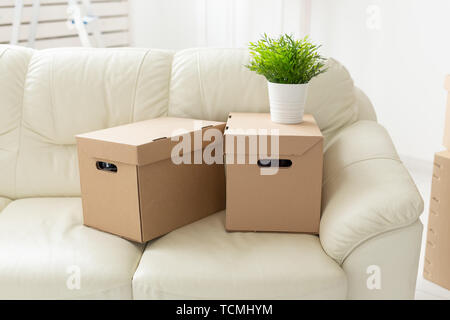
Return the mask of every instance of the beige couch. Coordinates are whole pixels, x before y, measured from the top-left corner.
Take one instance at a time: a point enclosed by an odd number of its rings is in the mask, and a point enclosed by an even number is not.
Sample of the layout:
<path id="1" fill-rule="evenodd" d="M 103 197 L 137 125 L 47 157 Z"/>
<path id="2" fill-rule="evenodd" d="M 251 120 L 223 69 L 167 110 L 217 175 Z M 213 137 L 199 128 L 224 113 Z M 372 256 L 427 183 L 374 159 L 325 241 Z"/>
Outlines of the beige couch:
<path id="1" fill-rule="evenodd" d="M 328 71 L 311 82 L 306 110 L 314 115 L 325 137 L 323 196 L 320 235 L 271 233 L 227 233 L 224 229 L 224 212 L 219 212 L 142 246 L 112 235 L 83 226 L 77 159 L 74 134 L 166 115 L 204 119 L 225 120 L 229 111 L 268 112 L 266 80 L 243 67 L 249 56 L 244 49 L 192 49 L 176 52 L 148 49 L 98 49 L 70 48 L 36 51 L 19 47 L 0 46 L 0 298 L 71 299 L 75 298 L 132 299 L 214 299 L 218 298 L 289 299 L 368 299 L 414 298 L 422 226 L 418 218 L 423 209 L 423 203 L 414 183 L 399 159 L 388 133 L 378 124 L 372 107 L 366 96 L 355 87 L 346 69 L 331 58 L 328 62 Z"/>

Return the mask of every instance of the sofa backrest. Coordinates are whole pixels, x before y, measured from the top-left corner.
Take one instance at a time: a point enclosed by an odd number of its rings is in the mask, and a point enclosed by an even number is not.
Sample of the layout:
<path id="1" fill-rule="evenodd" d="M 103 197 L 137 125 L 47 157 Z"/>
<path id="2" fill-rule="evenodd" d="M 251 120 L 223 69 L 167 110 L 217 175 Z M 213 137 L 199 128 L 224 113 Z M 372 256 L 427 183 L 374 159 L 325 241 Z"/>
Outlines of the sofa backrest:
<path id="1" fill-rule="evenodd" d="M 94 130 L 166 115 L 201 119 L 226 121 L 229 112 L 269 112 L 266 80 L 261 76 L 249 71 L 245 67 L 249 57 L 247 50 L 239 49 L 188 49 L 176 53 L 160 50 L 131 48 L 111 49 L 66 48 L 37 51 L 20 47 L 0 46 L 0 196 L 12 199 L 41 196 L 79 196 L 80 192 L 76 147 L 74 135 Z M 342 128 L 358 120 L 358 101 L 352 79 L 345 68 L 331 58 L 327 63 L 328 71 L 311 81 L 305 112 L 314 114 L 325 137 L 325 142 Z M 370 106 L 363 110 L 372 110 Z"/>
<path id="2" fill-rule="evenodd" d="M 13 49 L 6 46 L 0 46 L 0 196 L 15 198 L 15 177 L 17 162 L 17 156 L 19 149 L 19 130 L 22 117 L 22 103 L 24 92 L 24 85 L 29 62 L 34 51 L 23 48 L 17 48 Z"/>
<path id="3" fill-rule="evenodd" d="M 189 49 L 178 52 L 174 55 L 170 92 L 169 116 L 192 117 L 200 119 L 219 121 L 226 121 L 229 112 L 269 112 L 269 106 L 266 79 L 249 70 L 244 66 L 248 61 L 248 51 L 239 49 L 214 49 L 205 48 L 201 49 Z"/>
<path id="4" fill-rule="evenodd" d="M 170 73 L 173 53 L 157 50 L 127 48 L 117 49 L 98 49 L 70 48 L 33 51 L 16 47 L 2 47 L 0 62 L 0 194 L 9 198 L 16 198 L 40 196 L 78 196 L 80 192 L 77 155 L 74 135 L 81 133 L 141 120 L 167 115 Z M 4 94 L 8 94 L 7 99 L 3 98 Z"/>
<path id="5" fill-rule="evenodd" d="M 217 49 L 206 48 L 202 49 L 188 49 L 176 53 L 173 60 L 172 75 L 170 91 L 169 116 L 190 117 L 219 121 L 226 121 L 229 112 L 269 112 L 269 102 L 267 90 L 267 82 L 265 78 L 248 70 L 245 66 L 249 61 L 250 55 L 246 49 Z M 313 114 L 325 138 L 325 143 L 342 128 L 351 124 L 358 119 L 358 105 L 352 78 L 346 69 L 337 61 L 331 58 L 326 63 L 327 71 L 311 80 L 308 91 L 305 112 Z"/>

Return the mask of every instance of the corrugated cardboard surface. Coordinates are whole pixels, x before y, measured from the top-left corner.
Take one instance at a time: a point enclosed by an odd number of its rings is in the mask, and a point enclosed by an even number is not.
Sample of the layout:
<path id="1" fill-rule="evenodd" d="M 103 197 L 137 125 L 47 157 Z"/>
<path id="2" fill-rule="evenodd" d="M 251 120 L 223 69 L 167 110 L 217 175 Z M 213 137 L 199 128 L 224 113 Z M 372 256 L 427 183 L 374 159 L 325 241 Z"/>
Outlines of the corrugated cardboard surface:
<path id="1" fill-rule="evenodd" d="M 245 145 L 246 147 L 244 153 L 247 154 L 259 153 L 254 150 L 249 150 L 249 140 L 255 138 L 260 135 L 261 130 L 265 130 L 269 136 L 273 130 L 278 130 L 279 138 L 279 155 L 300 155 L 317 143 L 323 140 L 322 135 L 312 115 L 308 114 L 304 115 L 304 121 L 300 124 L 293 125 L 273 123 L 270 119 L 270 115 L 266 113 L 230 113 L 227 123 L 225 133 L 225 140 L 229 140 L 234 139 L 234 148 L 229 148 L 230 143 L 226 143 L 226 148 L 225 152 L 228 154 L 232 153 L 236 154 L 241 152 L 238 148 L 237 138 L 246 137 Z M 271 148 L 271 139 L 267 139 L 268 152 Z"/>
<path id="2" fill-rule="evenodd" d="M 235 129 L 268 129 L 278 129 L 280 135 L 279 139 L 280 159 L 288 159 L 292 161 L 292 166 L 287 168 L 280 168 L 275 175 L 261 175 L 261 168 L 256 164 L 249 164 L 249 148 L 245 149 L 246 164 L 231 163 L 226 163 L 227 195 L 226 228 L 231 231 L 274 231 L 319 233 L 323 157 L 323 137 L 312 115 L 305 115 L 303 123 L 295 125 L 284 125 L 271 122 L 269 114 L 246 114 L 232 113 L 227 123 L 227 128 L 225 132 L 226 144 L 230 143 L 230 139 L 236 138 Z M 239 152 L 236 148 L 230 148 L 226 146 L 227 160 L 230 153 Z M 250 138 L 249 134 L 243 134 Z"/>
<path id="3" fill-rule="evenodd" d="M 99 171 L 96 167 L 97 158 L 93 158 L 84 150 L 83 144 L 78 143 L 78 152 L 84 223 L 84 224 L 108 232 L 119 235 L 125 238 L 137 241 L 141 240 L 140 216 L 138 183 L 137 166 L 123 163 L 114 162 L 118 169 L 117 173 Z"/>
<path id="4" fill-rule="evenodd" d="M 77 136 L 84 223 L 89 226 L 139 242 L 144 242 L 225 208 L 225 181 L 223 164 L 185 164 L 175 165 L 170 158 L 172 147 L 179 142 L 170 139 L 176 129 L 183 128 L 191 137 L 195 132 L 203 132 L 212 126 L 222 132 L 226 123 L 202 121 L 202 128 L 194 128 L 194 119 L 159 118 L 94 132 Z M 97 161 L 110 162 L 117 166 L 117 172 L 108 172 L 96 169 Z M 192 137 L 192 148 L 186 151 L 193 157 L 194 152 L 202 152 L 208 142 L 202 142 L 196 151 Z"/>
<path id="5" fill-rule="evenodd" d="M 447 103 L 445 121 L 443 144 L 446 148 L 448 150 L 450 150 L 450 75 L 447 75 L 444 85 L 444 88 L 448 91 L 447 98 Z"/>
<path id="6" fill-rule="evenodd" d="M 78 142 L 82 142 L 85 150 L 94 157 L 109 160 L 113 160 L 129 164 L 142 165 L 166 159 L 170 157 L 172 149 L 179 141 L 172 141 L 171 137 L 179 137 L 182 139 L 189 134 L 193 143 L 195 134 L 210 127 L 214 127 L 223 131 L 225 124 L 221 122 L 169 117 L 162 117 L 100 130 L 78 135 L 76 137 Z M 209 142 L 203 140 L 201 144 L 197 146 L 193 144 L 190 152 L 200 148 L 204 148 Z M 200 124 L 200 129 L 195 126 Z"/>
<path id="7" fill-rule="evenodd" d="M 435 154 L 434 168 L 433 170 L 429 217 L 428 224 L 424 269 L 424 278 L 450 290 L 450 151 L 444 151 Z"/>
<path id="8" fill-rule="evenodd" d="M 225 179 L 224 166 L 219 164 L 208 165 L 204 164 L 184 164 L 176 165 L 170 159 L 137 168 L 139 173 L 140 204 L 142 216 L 142 235 L 144 240 L 149 240 L 214 213 L 225 209 Z"/>

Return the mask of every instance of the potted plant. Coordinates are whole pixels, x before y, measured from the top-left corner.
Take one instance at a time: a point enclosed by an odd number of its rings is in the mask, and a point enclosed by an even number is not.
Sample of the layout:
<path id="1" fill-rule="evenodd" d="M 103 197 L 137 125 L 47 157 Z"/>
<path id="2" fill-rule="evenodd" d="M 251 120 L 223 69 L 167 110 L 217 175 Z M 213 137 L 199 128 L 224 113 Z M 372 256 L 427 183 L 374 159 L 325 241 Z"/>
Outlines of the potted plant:
<path id="1" fill-rule="evenodd" d="M 307 37 L 300 40 L 296 40 L 290 35 L 285 34 L 276 39 L 271 38 L 264 34 L 263 38 L 255 42 L 250 42 L 249 46 L 251 57 L 250 63 L 246 67 L 251 70 L 264 76 L 268 82 L 268 89 L 270 105 L 271 120 L 279 123 L 292 124 L 302 122 L 309 81 L 314 77 L 326 71 L 324 67 L 325 59 L 317 52 L 320 47 L 309 42 Z"/>

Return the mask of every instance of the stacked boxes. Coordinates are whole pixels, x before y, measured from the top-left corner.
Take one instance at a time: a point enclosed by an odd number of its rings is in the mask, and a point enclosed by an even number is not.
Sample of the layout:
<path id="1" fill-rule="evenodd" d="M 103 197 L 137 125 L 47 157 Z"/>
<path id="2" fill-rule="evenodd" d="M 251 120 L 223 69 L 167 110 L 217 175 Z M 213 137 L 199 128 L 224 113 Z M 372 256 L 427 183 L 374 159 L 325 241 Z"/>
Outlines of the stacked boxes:
<path id="1" fill-rule="evenodd" d="M 433 170 L 428 226 L 424 268 L 424 278 L 450 290 L 450 150 L 450 120 L 450 76 L 446 77 L 445 87 L 448 92 L 446 119 L 443 144 L 447 150 L 435 154 Z"/>

